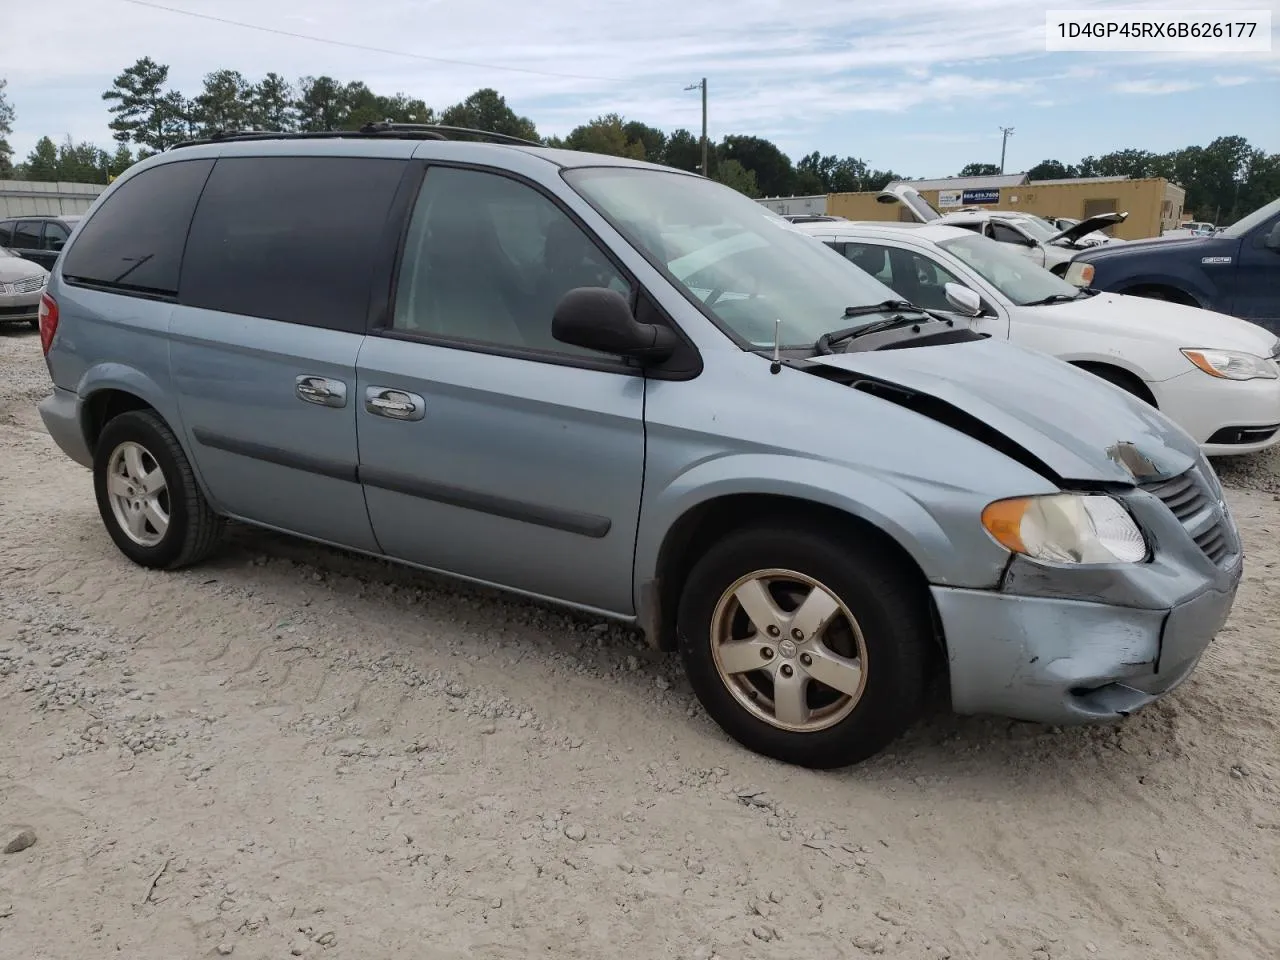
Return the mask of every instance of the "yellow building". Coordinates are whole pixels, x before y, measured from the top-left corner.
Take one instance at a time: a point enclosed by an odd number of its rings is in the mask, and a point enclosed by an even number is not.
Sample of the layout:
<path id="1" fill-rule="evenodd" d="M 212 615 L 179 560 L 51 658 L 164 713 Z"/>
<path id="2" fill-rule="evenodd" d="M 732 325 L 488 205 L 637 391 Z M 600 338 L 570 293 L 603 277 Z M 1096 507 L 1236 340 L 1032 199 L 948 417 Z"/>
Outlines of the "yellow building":
<path id="1" fill-rule="evenodd" d="M 996 210 L 1023 211 L 1046 217 L 1066 217 L 1078 219 L 1113 211 L 1128 212 L 1128 218 L 1107 232 L 1122 239 L 1133 240 L 1160 236 L 1164 230 L 1175 229 L 1182 218 L 1186 190 L 1162 178 L 1103 177 L 1057 180 L 1031 181 L 1023 174 L 986 177 L 959 177 L 936 180 L 904 181 L 943 214 L 967 206 Z M 880 203 L 876 192 L 828 194 L 825 213 L 853 220 L 911 220 L 911 216 L 899 203 Z"/>

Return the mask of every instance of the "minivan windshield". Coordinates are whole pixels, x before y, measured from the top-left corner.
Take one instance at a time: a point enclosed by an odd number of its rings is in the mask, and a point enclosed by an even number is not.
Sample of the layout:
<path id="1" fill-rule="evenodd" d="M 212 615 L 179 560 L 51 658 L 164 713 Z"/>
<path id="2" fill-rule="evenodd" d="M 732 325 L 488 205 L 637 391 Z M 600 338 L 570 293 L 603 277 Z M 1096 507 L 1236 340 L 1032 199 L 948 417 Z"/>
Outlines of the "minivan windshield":
<path id="1" fill-rule="evenodd" d="M 772 346 L 778 319 L 780 344 L 791 347 L 810 346 L 824 333 L 884 318 L 871 313 L 852 323 L 844 314 L 848 308 L 901 300 L 900 296 L 817 239 L 799 231 L 785 219 L 733 189 L 697 176 L 642 168 L 598 167 L 566 170 L 565 180 L 652 261 L 660 264 L 686 295 L 723 328 L 757 350 Z"/>
<path id="2" fill-rule="evenodd" d="M 1052 298 L 1079 298 L 1083 294 L 1079 288 L 1010 249 L 1008 245 L 982 236 L 967 234 L 938 242 L 938 246 L 960 259 L 1017 305 L 1022 306 L 1048 301 Z"/>

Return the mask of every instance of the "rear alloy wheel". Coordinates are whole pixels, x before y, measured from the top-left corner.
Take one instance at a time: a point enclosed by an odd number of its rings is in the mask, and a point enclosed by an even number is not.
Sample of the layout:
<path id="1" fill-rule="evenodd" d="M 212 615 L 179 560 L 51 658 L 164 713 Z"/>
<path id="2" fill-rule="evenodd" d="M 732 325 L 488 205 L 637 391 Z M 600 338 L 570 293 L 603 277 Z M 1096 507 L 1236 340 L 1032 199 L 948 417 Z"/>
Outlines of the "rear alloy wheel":
<path id="1" fill-rule="evenodd" d="M 214 548 L 223 524 L 207 503 L 195 479 L 193 471 L 175 435 L 162 418 L 148 409 L 127 412 L 110 420 L 103 429 L 95 449 L 94 484 L 100 515 L 116 546 L 134 562 L 146 567 L 172 569 L 198 562 Z"/>
<path id="2" fill-rule="evenodd" d="M 786 762 L 814 768 L 842 767 L 870 757 L 902 733 L 920 712 L 932 633 L 927 597 L 901 565 L 872 551 L 863 551 L 811 529 L 760 529 L 743 531 L 715 545 L 693 566 L 678 611 L 679 646 L 692 686 L 710 715 L 725 731 L 749 749 Z"/>

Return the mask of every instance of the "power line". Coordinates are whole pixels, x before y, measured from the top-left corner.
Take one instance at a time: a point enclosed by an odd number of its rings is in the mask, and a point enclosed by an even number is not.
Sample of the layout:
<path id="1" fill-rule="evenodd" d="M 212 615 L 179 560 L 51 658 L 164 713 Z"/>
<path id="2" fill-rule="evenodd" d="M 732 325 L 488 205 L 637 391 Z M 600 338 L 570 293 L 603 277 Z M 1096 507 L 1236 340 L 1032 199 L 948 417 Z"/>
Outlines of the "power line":
<path id="1" fill-rule="evenodd" d="M 615 83 L 627 82 L 619 78 L 570 74 L 526 68 L 445 58 L 383 48 L 309 35 L 167 6 L 147 0 L 120 0 L 123 2 L 138 6 L 275 35 L 357 50 L 407 58 L 422 61 L 492 70 L 498 70 L 564 79 L 571 79 Z"/>

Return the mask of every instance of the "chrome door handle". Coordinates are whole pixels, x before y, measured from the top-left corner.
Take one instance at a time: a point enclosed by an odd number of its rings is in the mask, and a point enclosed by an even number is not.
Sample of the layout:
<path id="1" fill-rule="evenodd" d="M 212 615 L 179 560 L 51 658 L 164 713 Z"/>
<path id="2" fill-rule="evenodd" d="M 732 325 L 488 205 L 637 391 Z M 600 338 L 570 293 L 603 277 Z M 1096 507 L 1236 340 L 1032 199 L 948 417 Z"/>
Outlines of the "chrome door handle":
<path id="1" fill-rule="evenodd" d="M 365 395 L 365 409 L 372 414 L 398 420 L 414 421 L 423 419 L 425 411 L 425 403 L 422 397 L 404 391 L 376 386 L 367 387 Z"/>
<path id="2" fill-rule="evenodd" d="M 295 378 L 295 393 L 301 399 L 309 403 L 340 408 L 345 406 L 347 393 L 345 383 L 314 375 L 305 375 Z"/>

